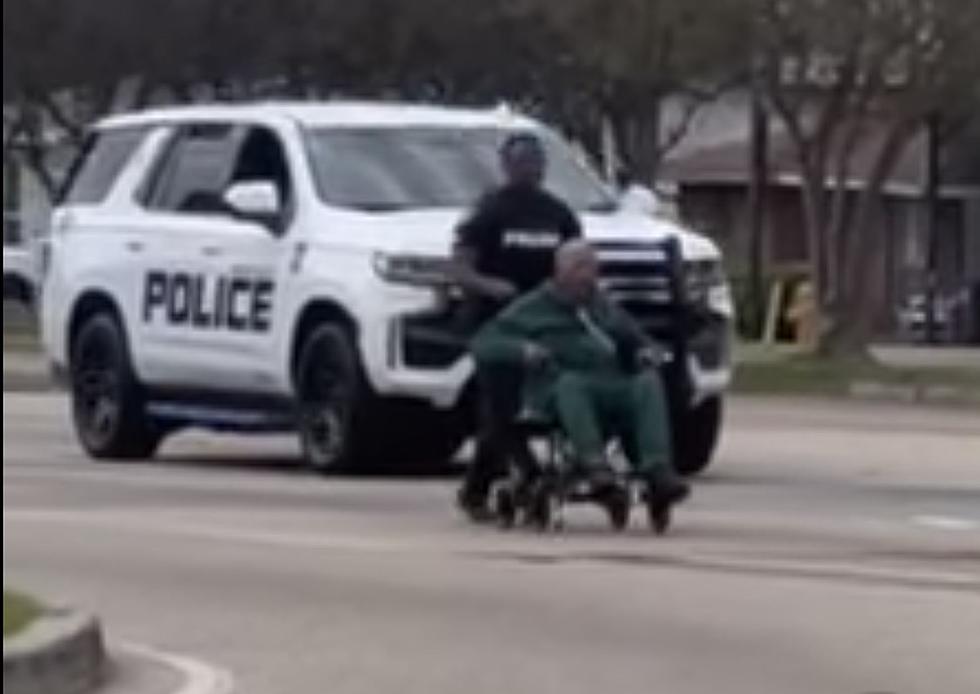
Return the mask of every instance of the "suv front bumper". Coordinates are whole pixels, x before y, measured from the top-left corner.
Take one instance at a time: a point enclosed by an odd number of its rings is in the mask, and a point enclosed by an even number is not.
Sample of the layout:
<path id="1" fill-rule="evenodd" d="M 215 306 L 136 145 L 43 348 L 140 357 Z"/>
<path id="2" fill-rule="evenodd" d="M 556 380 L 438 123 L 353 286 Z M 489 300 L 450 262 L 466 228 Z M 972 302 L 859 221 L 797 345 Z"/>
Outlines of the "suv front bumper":
<path id="1" fill-rule="evenodd" d="M 459 402 L 473 374 L 473 366 L 469 356 L 469 342 L 476 329 L 461 312 L 459 305 L 440 303 L 437 307 L 389 316 L 386 324 L 384 368 L 371 375 L 376 389 L 381 396 L 401 396 L 424 400 L 441 409 L 451 408 Z M 709 399 L 723 395 L 730 387 L 733 377 L 733 329 L 731 319 L 720 313 L 702 312 L 701 316 L 685 329 L 685 337 L 676 343 L 683 345 L 680 355 L 686 366 L 684 373 L 694 408 Z"/>

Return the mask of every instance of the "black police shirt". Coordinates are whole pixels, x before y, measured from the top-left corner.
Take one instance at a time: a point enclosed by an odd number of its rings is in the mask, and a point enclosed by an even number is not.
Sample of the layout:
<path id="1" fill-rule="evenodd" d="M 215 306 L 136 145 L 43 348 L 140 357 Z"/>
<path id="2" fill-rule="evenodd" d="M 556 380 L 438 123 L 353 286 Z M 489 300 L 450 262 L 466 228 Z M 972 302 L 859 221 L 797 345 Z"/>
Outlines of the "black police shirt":
<path id="1" fill-rule="evenodd" d="M 523 294 L 534 290 L 552 275 L 556 251 L 565 243 L 582 237 L 582 227 L 574 212 L 564 203 L 547 191 L 531 186 L 507 186 L 485 197 L 472 216 L 462 223 L 457 232 L 459 244 L 474 253 L 477 270 L 480 274 L 510 281 Z"/>

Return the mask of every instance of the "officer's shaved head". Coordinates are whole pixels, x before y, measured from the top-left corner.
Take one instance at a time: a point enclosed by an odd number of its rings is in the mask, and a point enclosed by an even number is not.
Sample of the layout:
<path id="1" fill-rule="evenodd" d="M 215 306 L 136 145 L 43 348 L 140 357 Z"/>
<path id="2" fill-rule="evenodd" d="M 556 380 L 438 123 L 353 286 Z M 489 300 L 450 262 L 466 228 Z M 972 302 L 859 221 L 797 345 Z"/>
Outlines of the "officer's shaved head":
<path id="1" fill-rule="evenodd" d="M 576 303 L 583 303 L 589 301 L 598 290 L 600 274 L 600 266 L 598 254 L 593 246 L 584 240 L 576 240 L 563 245 L 557 253 L 555 261 L 555 270 L 554 283 L 559 292 L 566 298 Z"/>

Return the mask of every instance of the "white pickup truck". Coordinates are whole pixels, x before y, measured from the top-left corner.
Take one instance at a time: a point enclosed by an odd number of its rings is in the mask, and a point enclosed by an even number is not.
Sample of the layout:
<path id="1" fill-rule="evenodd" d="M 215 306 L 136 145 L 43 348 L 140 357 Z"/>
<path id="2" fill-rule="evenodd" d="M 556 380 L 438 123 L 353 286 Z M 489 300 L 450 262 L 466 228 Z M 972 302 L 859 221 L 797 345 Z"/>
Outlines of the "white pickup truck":
<path id="1" fill-rule="evenodd" d="M 446 271 L 455 227 L 471 205 L 498 181 L 497 147 L 514 132 L 534 132 L 545 141 L 551 163 L 547 186 L 576 209 L 603 259 L 605 287 L 674 354 L 670 383 L 680 469 L 692 475 L 709 465 L 722 423 L 722 401 L 731 379 L 732 299 L 716 245 L 670 222 L 625 209 L 557 134 L 536 121 L 509 113 L 399 105 L 328 103 L 184 108 L 110 118 L 96 127 L 52 225 L 42 314 L 44 340 L 50 360 L 70 376 L 77 433 L 87 452 L 100 459 L 150 457 L 167 434 L 191 426 L 246 432 L 298 430 L 310 465 L 319 470 L 436 466 L 454 454 L 473 431 L 472 365 L 458 319 L 459 296 Z"/>

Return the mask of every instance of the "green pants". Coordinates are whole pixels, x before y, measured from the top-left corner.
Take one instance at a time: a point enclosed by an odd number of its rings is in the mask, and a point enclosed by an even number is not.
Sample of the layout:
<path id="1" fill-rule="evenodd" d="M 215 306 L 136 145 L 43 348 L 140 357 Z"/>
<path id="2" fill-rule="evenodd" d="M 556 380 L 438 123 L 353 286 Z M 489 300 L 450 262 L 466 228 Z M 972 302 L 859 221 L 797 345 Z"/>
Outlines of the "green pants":
<path id="1" fill-rule="evenodd" d="M 556 418 L 570 439 L 579 461 L 589 463 L 605 459 L 608 441 L 616 439 L 620 441 L 636 472 L 649 476 L 670 475 L 673 471 L 672 448 L 668 406 L 662 381 L 656 373 L 650 372 L 636 376 L 563 374 L 555 383 L 549 398 L 549 415 Z"/>

